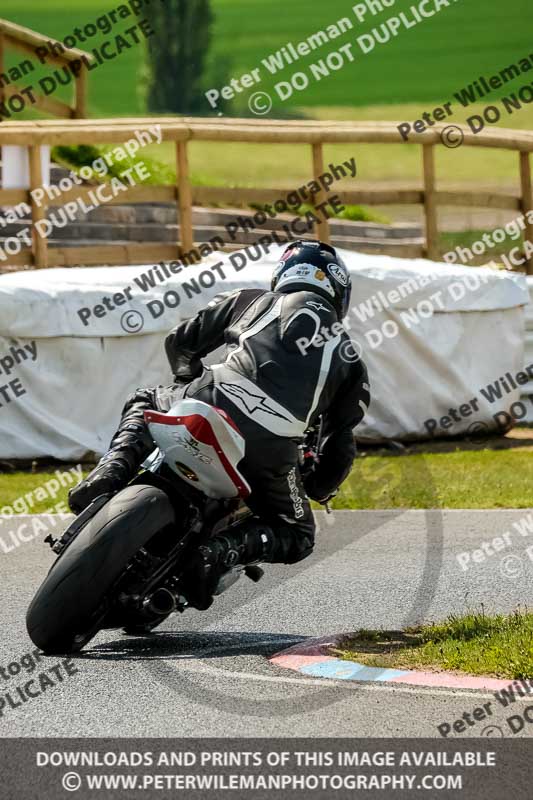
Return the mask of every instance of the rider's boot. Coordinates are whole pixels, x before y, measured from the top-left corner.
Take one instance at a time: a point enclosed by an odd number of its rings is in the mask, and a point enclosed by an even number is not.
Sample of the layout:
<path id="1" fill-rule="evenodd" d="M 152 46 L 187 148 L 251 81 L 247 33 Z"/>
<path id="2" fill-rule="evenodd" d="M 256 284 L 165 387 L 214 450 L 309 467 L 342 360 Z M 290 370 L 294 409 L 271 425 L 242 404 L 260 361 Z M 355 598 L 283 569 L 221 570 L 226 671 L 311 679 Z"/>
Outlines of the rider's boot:
<path id="1" fill-rule="evenodd" d="M 69 504 L 72 511 L 78 515 L 97 497 L 104 494 L 115 494 L 127 485 L 137 472 L 141 464 L 154 449 L 154 445 L 145 426 L 143 412 L 147 406 L 143 403 L 137 403 L 127 409 L 121 421 L 120 427 L 112 440 L 109 450 L 102 458 L 94 470 L 79 484 L 69 492 Z"/>
<path id="2" fill-rule="evenodd" d="M 188 571 L 186 592 L 190 604 L 201 610 L 209 608 L 213 601 L 213 595 L 222 576 L 231 569 L 239 565 L 244 566 L 272 562 L 285 562 L 292 541 L 281 532 L 276 534 L 273 529 L 254 516 L 218 535 L 199 548 L 191 560 L 191 567 Z"/>

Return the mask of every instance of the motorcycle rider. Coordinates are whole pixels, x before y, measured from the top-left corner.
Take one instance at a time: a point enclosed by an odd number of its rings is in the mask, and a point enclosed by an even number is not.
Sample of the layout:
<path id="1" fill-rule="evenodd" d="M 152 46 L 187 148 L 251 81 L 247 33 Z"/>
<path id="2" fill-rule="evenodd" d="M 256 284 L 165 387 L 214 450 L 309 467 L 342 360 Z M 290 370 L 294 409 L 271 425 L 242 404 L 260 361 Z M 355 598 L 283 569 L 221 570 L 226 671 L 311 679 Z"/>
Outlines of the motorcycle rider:
<path id="1" fill-rule="evenodd" d="M 340 323 L 349 309 L 352 283 L 346 265 L 331 245 L 308 240 L 290 243 L 273 273 L 271 290 L 242 289 L 217 297 L 194 317 L 179 324 L 166 338 L 166 352 L 176 380 L 172 386 L 137 390 L 124 406 L 121 422 L 108 451 L 91 474 L 68 494 L 71 509 L 78 514 L 100 494 L 113 494 L 126 486 L 155 446 L 142 416 L 147 409 L 166 411 L 181 397 L 194 398 L 225 410 L 245 437 L 246 451 L 239 468 L 252 490 L 246 502 L 255 515 L 213 538 L 199 549 L 192 571 L 196 595 L 191 604 L 206 609 L 221 575 L 233 566 L 262 562 L 295 563 L 309 556 L 314 546 L 315 526 L 309 498 L 326 504 L 348 475 L 356 453 L 352 430 L 365 415 L 370 399 L 367 372 Z M 299 447 L 305 432 L 322 414 L 324 442 L 316 469 L 302 479 L 299 467 Z M 218 364 L 204 368 L 201 359 L 225 343 L 225 353 Z"/>

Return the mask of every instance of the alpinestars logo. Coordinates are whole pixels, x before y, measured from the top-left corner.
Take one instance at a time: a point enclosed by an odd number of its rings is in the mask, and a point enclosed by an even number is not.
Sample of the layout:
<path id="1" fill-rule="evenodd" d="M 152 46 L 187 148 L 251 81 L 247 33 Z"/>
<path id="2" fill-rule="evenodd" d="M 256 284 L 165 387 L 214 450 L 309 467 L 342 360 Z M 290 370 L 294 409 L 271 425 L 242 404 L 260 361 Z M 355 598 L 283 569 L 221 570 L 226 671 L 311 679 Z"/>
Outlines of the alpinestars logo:
<path id="1" fill-rule="evenodd" d="M 219 387 L 224 391 L 238 399 L 243 405 L 248 413 L 253 414 L 258 410 L 276 417 L 290 421 L 289 418 L 281 414 L 275 409 L 268 405 L 268 399 L 262 395 L 257 395 L 250 392 L 240 385 L 221 382 Z"/>
<path id="2" fill-rule="evenodd" d="M 296 519 L 299 519 L 304 516 L 303 501 L 300 496 L 296 480 L 296 469 L 294 466 L 289 472 L 287 478 L 289 487 L 290 495 L 293 505 Z"/>
<path id="3" fill-rule="evenodd" d="M 311 301 L 307 301 L 306 304 L 307 305 L 314 308 L 318 311 L 322 310 L 327 311 L 329 309 L 319 302 Z"/>

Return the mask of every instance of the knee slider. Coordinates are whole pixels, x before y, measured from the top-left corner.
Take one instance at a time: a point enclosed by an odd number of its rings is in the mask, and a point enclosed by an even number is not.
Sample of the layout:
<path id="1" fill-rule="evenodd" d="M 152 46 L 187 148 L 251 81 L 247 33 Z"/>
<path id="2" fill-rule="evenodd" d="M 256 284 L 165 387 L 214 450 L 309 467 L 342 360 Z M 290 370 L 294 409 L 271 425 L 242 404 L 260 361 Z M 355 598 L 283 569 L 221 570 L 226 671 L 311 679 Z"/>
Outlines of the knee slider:
<path id="1" fill-rule="evenodd" d="M 311 554 L 314 548 L 314 539 L 310 536 L 295 533 L 285 530 L 279 532 L 277 540 L 277 547 L 274 560 L 287 564 L 292 564 L 303 560 Z"/>
<path id="2" fill-rule="evenodd" d="M 314 548 L 314 543 L 309 539 L 306 536 L 303 540 L 298 542 L 296 547 L 289 553 L 290 559 L 285 563 L 291 564 L 296 563 L 303 560 L 309 556 L 313 552 Z"/>

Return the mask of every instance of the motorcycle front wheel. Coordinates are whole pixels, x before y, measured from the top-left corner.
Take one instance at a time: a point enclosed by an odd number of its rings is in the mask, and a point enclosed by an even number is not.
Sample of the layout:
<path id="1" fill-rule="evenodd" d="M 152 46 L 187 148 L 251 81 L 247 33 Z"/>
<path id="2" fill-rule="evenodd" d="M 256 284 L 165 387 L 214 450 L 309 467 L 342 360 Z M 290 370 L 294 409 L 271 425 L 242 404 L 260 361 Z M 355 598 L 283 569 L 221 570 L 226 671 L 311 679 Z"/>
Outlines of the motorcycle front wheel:
<path id="1" fill-rule="evenodd" d="M 77 652 L 95 636 L 107 611 L 107 597 L 137 551 L 168 526 L 176 527 L 176 515 L 168 496 L 160 489 L 151 485 L 137 484 L 129 486 L 115 496 L 92 517 L 63 554 L 58 558 L 30 604 L 26 618 L 27 629 L 32 642 L 46 654 Z"/>

